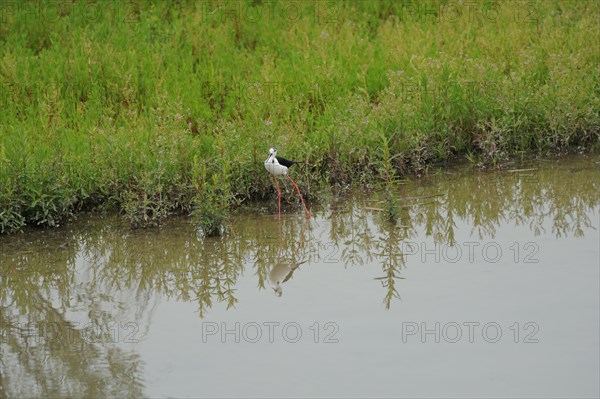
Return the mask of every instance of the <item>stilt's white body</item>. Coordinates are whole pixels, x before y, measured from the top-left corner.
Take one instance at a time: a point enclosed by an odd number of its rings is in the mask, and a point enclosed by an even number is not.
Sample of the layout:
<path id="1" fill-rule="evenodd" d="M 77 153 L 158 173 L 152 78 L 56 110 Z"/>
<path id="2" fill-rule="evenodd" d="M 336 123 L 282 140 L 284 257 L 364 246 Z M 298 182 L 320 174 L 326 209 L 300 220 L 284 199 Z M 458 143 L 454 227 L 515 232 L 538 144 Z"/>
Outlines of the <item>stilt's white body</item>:
<path id="1" fill-rule="evenodd" d="M 288 167 L 284 166 L 279 163 L 276 157 L 277 151 L 274 147 L 269 150 L 270 154 L 264 163 L 265 167 L 269 173 L 273 176 L 282 175 L 288 175 Z"/>

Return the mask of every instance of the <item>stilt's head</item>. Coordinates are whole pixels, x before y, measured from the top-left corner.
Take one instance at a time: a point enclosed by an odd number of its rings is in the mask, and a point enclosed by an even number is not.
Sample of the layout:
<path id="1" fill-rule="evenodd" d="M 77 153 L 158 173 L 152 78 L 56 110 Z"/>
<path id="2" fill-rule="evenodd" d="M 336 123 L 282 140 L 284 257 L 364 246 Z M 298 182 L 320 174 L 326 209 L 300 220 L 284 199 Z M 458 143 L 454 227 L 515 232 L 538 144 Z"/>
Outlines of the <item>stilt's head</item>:
<path id="1" fill-rule="evenodd" d="M 283 296 L 282 295 L 282 288 L 279 283 L 278 283 L 275 288 L 273 288 L 274 291 L 276 296 L 279 297 Z"/>
<path id="2" fill-rule="evenodd" d="M 277 152 L 277 148 L 275 147 L 271 147 L 269 150 L 269 154 L 271 155 L 275 155 L 276 157 Z"/>

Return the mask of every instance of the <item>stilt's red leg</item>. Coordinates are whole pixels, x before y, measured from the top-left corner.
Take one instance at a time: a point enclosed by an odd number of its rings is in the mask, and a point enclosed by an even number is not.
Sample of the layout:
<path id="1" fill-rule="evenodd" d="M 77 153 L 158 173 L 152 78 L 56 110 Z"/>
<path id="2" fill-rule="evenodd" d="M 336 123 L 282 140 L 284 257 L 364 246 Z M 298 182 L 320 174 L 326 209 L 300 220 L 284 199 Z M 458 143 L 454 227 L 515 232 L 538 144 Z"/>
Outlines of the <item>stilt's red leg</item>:
<path id="1" fill-rule="evenodd" d="M 278 219 L 280 220 L 281 202 L 281 193 L 277 178 L 276 178 L 275 174 L 273 177 L 276 185 L 278 196 Z"/>
<path id="2" fill-rule="evenodd" d="M 292 182 L 295 187 L 298 194 L 304 207 L 307 217 L 307 219 L 310 219 L 310 213 L 307 208 L 305 204 L 304 200 L 300 192 L 298 185 L 288 176 L 290 175 L 286 175 L 287 178 Z"/>

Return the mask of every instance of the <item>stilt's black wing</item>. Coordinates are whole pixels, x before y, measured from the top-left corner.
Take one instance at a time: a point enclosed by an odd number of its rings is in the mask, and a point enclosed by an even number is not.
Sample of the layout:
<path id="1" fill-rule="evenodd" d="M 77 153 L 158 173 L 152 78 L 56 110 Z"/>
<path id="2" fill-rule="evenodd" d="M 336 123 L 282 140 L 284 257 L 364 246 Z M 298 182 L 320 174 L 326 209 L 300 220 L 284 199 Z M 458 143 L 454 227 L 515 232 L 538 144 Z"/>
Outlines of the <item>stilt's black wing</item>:
<path id="1" fill-rule="evenodd" d="M 281 157 L 277 157 L 277 161 L 282 165 L 289 168 L 290 167 L 296 163 L 299 163 L 296 161 L 291 161 Z"/>

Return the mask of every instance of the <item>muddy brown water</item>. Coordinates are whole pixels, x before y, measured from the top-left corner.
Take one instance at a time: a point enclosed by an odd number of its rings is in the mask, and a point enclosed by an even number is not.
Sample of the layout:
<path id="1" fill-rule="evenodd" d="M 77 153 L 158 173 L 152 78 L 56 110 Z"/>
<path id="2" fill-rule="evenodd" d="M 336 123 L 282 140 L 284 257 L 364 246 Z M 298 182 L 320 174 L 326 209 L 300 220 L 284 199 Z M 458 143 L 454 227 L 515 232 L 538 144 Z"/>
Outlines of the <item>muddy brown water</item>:
<path id="1" fill-rule="evenodd" d="M 0 239 L 0 397 L 290 397 L 307 396 L 450 397 L 525 396 L 548 397 L 599 397 L 599 275 L 600 155 L 525 162 L 503 172 L 481 172 L 467 166 L 441 169 L 418 181 L 407 181 L 396 188 L 403 208 L 396 226 L 383 220 L 379 194 L 358 191 L 327 197 L 307 222 L 301 209 L 283 214 L 280 223 L 276 214 L 247 209 L 233 217 L 230 234 L 223 238 L 203 238 L 190 219 L 174 219 L 159 230 L 132 230 L 119 218 L 84 217 L 59 229 L 30 231 Z"/>

